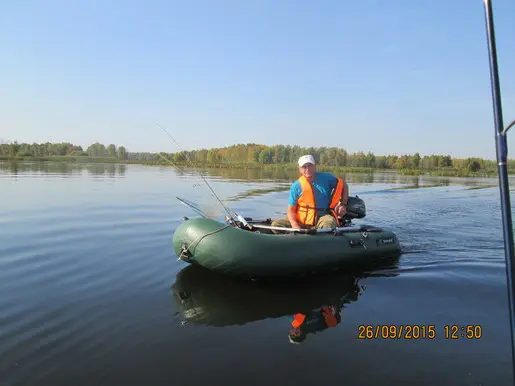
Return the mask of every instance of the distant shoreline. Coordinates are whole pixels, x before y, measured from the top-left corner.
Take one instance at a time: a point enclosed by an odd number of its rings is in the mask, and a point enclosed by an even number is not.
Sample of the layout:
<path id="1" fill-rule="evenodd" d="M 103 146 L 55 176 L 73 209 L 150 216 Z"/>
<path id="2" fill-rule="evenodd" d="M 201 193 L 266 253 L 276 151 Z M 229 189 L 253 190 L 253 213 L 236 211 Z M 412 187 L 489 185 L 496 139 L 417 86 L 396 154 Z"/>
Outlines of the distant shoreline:
<path id="1" fill-rule="evenodd" d="M 42 161 L 77 163 L 109 163 L 172 166 L 179 168 L 191 166 L 202 168 L 242 170 L 284 171 L 293 176 L 298 173 L 296 160 L 303 154 L 312 154 L 317 163 L 317 170 L 331 172 L 335 174 L 351 172 L 363 173 L 384 172 L 395 173 L 399 175 L 426 175 L 458 177 L 491 177 L 499 175 L 496 162 L 475 157 L 456 158 L 443 154 L 421 155 L 417 152 L 413 154 L 393 155 L 395 154 L 377 156 L 370 152 L 348 153 L 344 148 L 330 147 L 305 147 L 286 145 L 267 146 L 253 143 L 232 145 L 221 148 L 202 149 L 170 153 L 160 152 L 156 153 L 128 151 L 123 145 L 117 146 L 113 144 L 105 145 L 98 142 L 89 145 L 86 149 L 68 142 L 50 143 L 14 143 L 0 144 L 0 159 L 22 160 L 35 162 Z M 508 160 L 508 174 L 515 174 L 515 160 Z"/>
<path id="2" fill-rule="evenodd" d="M 55 162 L 78 163 L 102 163 L 125 164 L 137 164 L 151 166 L 164 166 L 184 168 L 192 167 L 203 168 L 245 169 L 268 170 L 297 170 L 297 164 L 286 163 L 266 164 L 252 163 L 202 162 L 166 162 L 165 160 L 151 161 L 120 159 L 116 157 L 96 156 L 76 156 L 68 155 L 66 156 L 44 156 L 40 157 L 32 156 L 18 156 L 14 157 L 0 156 L 0 161 L 23 162 Z M 497 171 L 483 171 L 475 173 L 448 167 L 432 169 L 399 169 L 339 166 L 319 165 L 317 170 L 324 172 L 341 173 L 349 172 L 360 173 L 387 172 L 402 175 L 425 175 L 455 177 L 497 177 Z M 515 170 L 511 170 L 508 174 L 515 175 Z"/>

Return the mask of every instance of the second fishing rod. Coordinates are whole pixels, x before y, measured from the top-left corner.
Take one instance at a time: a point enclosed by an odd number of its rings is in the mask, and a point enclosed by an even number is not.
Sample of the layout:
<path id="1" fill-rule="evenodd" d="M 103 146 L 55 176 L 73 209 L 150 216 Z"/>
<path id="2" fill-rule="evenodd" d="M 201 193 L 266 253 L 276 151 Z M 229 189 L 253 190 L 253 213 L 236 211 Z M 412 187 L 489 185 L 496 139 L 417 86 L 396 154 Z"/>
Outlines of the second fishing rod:
<path id="1" fill-rule="evenodd" d="M 226 206 L 216 193 L 202 173 L 200 171 L 196 165 L 192 162 L 187 153 L 178 143 L 175 139 L 162 125 L 156 124 L 159 128 L 165 132 L 174 142 L 184 155 L 186 160 L 190 166 L 194 168 L 200 176 L 213 195 L 218 201 L 227 213 L 230 219 L 234 221 L 239 220 L 245 227 L 250 227 L 245 218 L 237 213 Z M 173 165 L 176 166 L 173 162 L 165 158 L 168 161 Z"/>

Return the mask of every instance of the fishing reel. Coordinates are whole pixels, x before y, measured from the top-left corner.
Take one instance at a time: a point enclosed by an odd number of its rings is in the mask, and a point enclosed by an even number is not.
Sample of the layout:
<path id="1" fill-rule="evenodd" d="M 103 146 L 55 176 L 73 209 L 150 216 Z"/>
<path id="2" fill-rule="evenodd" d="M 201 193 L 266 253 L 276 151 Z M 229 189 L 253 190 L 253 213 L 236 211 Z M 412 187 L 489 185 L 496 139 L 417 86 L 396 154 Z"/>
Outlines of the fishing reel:
<path id="1" fill-rule="evenodd" d="M 242 229 L 253 230 L 253 226 L 246 221 L 251 219 L 244 218 L 243 216 L 237 214 L 236 218 L 228 216 L 225 216 L 226 223 L 232 226 L 237 227 Z"/>

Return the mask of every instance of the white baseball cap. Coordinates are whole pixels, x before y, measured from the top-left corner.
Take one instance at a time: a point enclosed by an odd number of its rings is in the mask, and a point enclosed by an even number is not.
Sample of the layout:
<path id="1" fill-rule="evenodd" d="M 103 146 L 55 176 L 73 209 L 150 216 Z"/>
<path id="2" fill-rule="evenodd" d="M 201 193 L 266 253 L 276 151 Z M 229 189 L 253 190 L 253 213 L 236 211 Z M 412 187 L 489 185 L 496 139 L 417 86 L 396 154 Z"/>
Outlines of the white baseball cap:
<path id="1" fill-rule="evenodd" d="M 300 157 L 298 161 L 298 165 L 301 167 L 307 163 L 315 164 L 315 161 L 313 156 L 311 155 L 304 155 Z"/>

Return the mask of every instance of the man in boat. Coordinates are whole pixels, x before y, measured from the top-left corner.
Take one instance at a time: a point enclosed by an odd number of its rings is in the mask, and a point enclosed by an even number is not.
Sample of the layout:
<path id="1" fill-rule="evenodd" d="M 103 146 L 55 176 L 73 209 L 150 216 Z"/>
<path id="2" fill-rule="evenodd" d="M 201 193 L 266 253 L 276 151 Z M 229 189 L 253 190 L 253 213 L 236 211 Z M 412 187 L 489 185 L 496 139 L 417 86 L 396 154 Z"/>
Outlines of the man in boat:
<path id="1" fill-rule="evenodd" d="M 346 213 L 346 208 L 349 192 L 347 183 L 341 179 L 329 173 L 316 172 L 316 164 L 313 155 L 304 155 L 299 158 L 298 163 L 299 170 L 301 177 L 291 185 L 287 211 L 287 217 L 273 221 L 271 225 L 277 227 L 290 227 L 295 229 L 334 228 L 342 225 L 340 220 Z M 274 231 L 274 233 L 280 233 L 280 231 Z"/>

